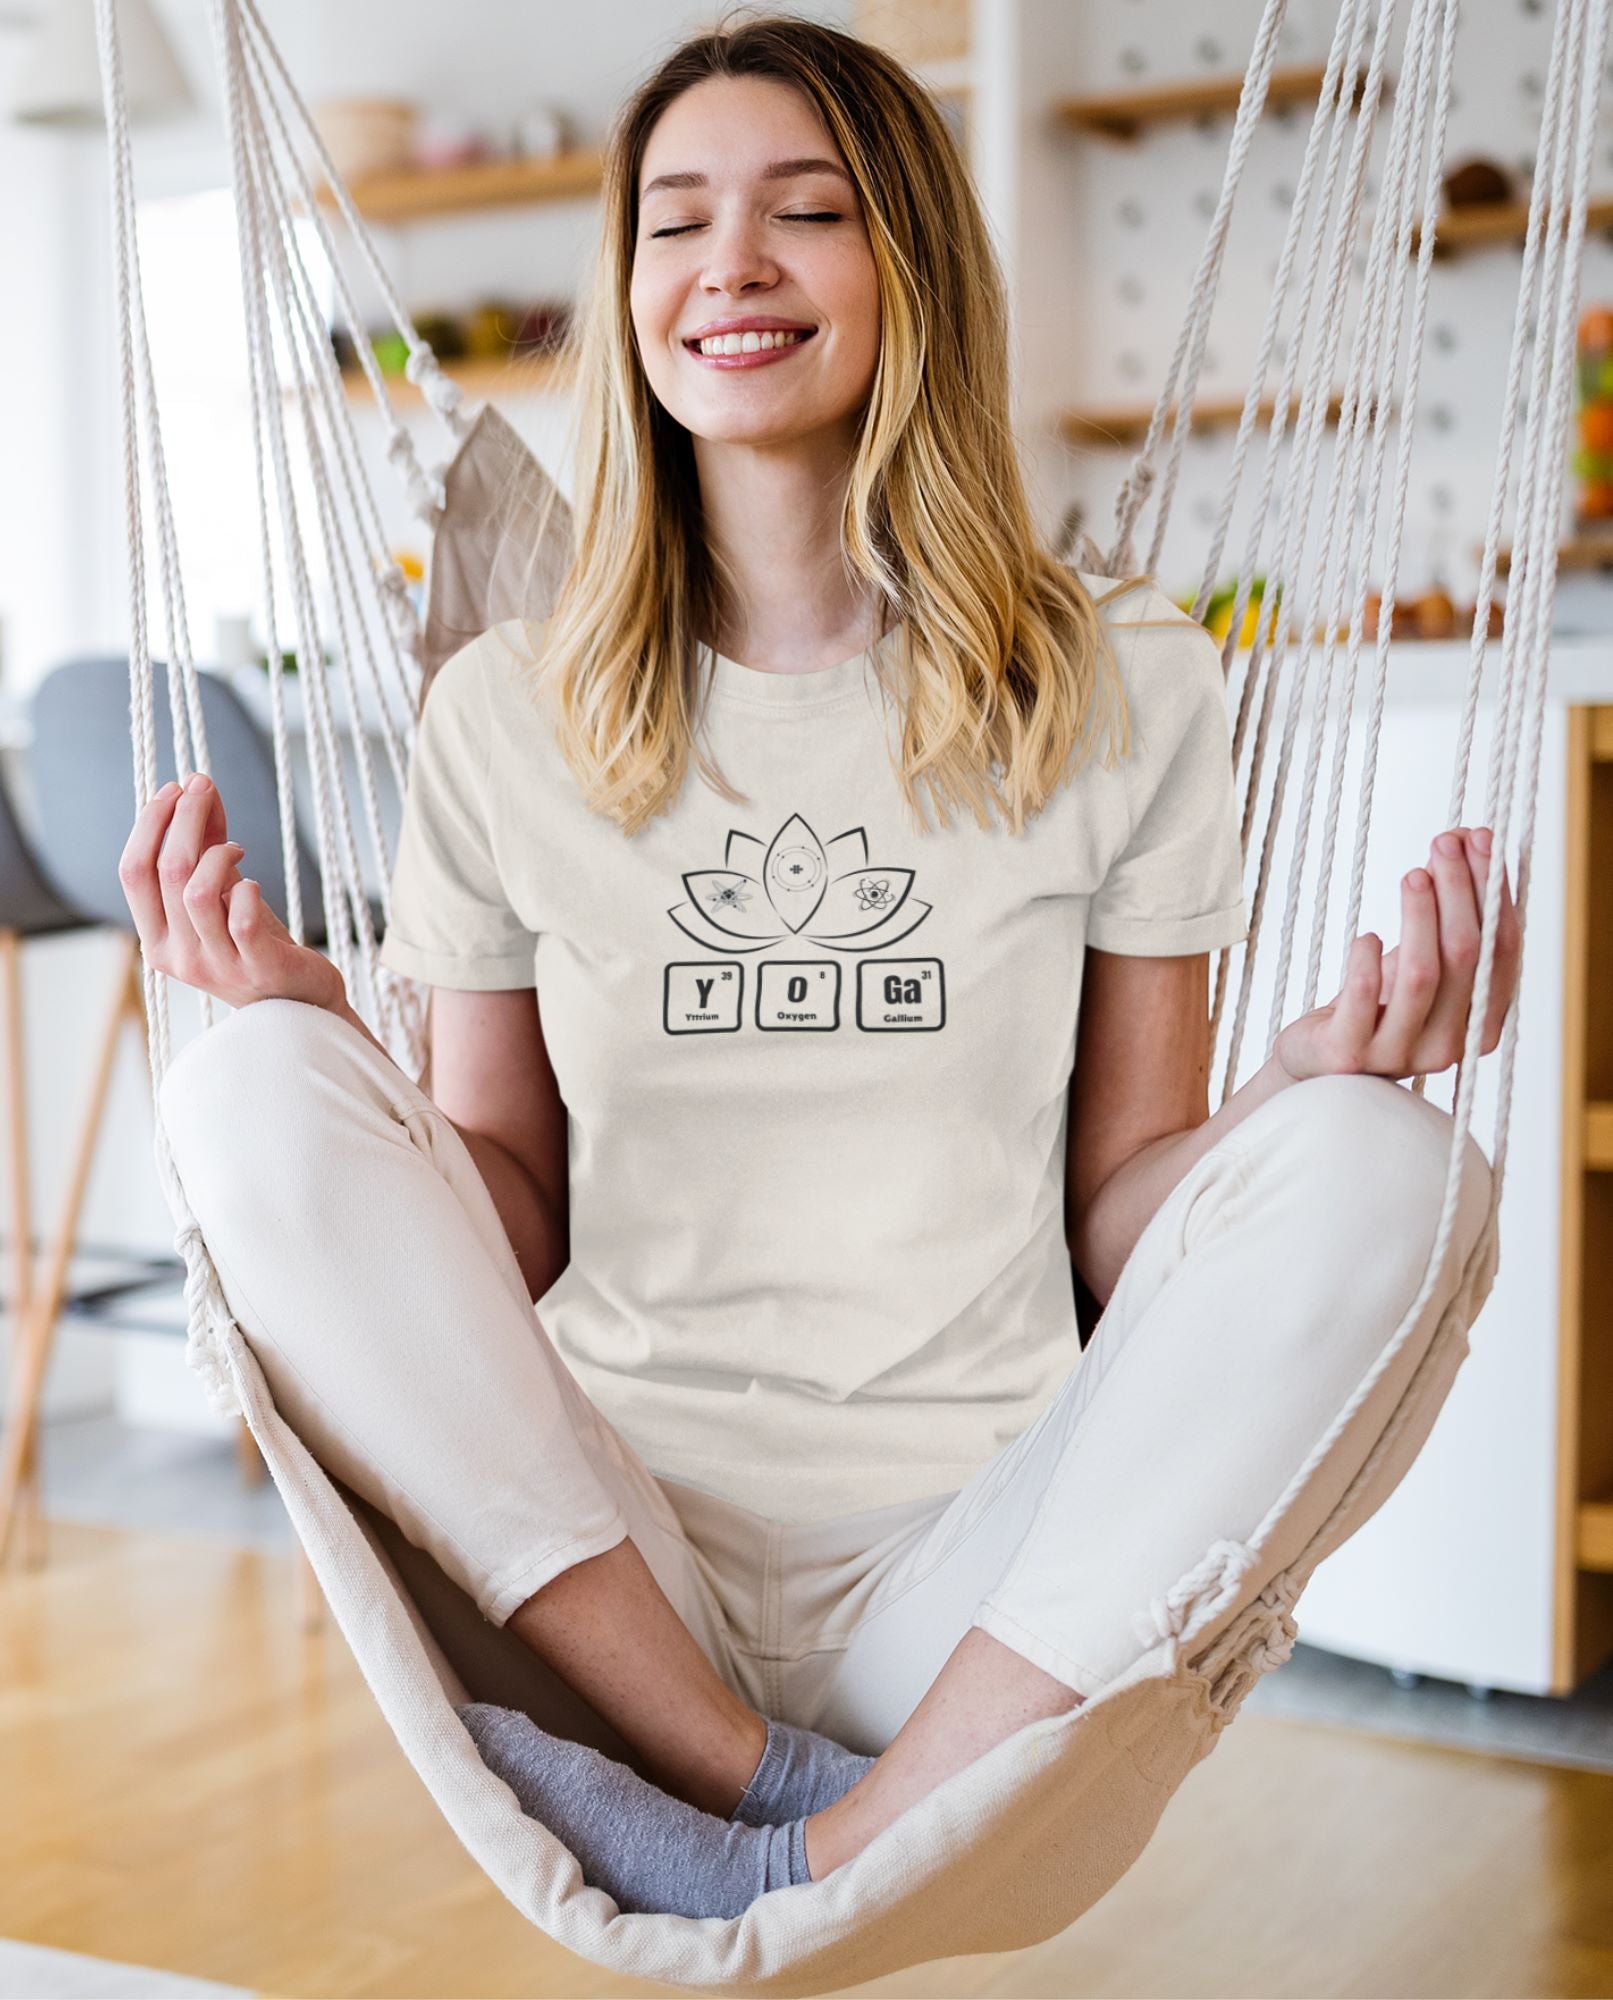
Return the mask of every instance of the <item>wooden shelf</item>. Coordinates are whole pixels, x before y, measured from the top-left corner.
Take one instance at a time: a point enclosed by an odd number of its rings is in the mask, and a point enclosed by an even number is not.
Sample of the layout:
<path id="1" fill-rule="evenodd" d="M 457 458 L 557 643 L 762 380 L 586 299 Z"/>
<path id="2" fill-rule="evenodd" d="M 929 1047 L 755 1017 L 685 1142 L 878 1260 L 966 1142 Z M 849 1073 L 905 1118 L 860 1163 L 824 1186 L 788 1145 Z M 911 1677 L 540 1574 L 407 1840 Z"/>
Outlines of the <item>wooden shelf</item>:
<path id="1" fill-rule="evenodd" d="M 409 169 L 356 177 L 346 184 L 354 204 L 367 220 L 382 223 L 402 223 L 431 217 L 549 201 L 570 200 L 597 194 L 602 183 L 603 154 L 594 149 L 577 149 L 545 160 L 490 160 L 447 169 Z M 318 198 L 325 207 L 336 205 L 330 188 L 321 187 Z"/>
<path id="2" fill-rule="evenodd" d="M 1100 448 L 1141 442 L 1152 419 L 1154 404 L 1106 408 L 1077 407 L 1063 411 L 1058 422 L 1059 436 L 1070 445 Z M 1244 398 L 1200 398 L 1193 407 L 1193 434 L 1237 427 L 1242 415 Z M 1275 400 L 1267 398 L 1260 403 L 1260 421 L 1269 425 L 1275 410 Z M 1342 397 L 1336 393 L 1329 401 L 1328 422 L 1337 422 L 1342 409 Z M 1290 405 L 1289 437 L 1298 411 L 1297 403 Z"/>
<path id="3" fill-rule="evenodd" d="M 1527 232 L 1530 208 L 1528 200 L 1479 204 L 1447 211 L 1438 217 L 1435 227 L 1435 255 L 1455 254 L 1463 250 L 1524 241 Z M 1590 199 L 1587 206 L 1586 230 L 1613 228 L 1613 196 Z M 1416 254 L 1420 245 L 1420 225 L 1412 231 L 1412 254 Z"/>
<path id="4" fill-rule="evenodd" d="M 1558 572 L 1613 569 L 1613 531 L 1597 534 L 1588 533 L 1572 536 L 1558 547 Z M 1505 548 L 1498 551 L 1497 568 L 1500 574 L 1509 574 L 1511 563 L 1511 549 Z"/>
<path id="5" fill-rule="evenodd" d="M 1236 111 L 1244 83 L 1243 75 L 1182 80 L 1148 88 L 1061 100 L 1055 111 L 1060 122 L 1075 130 L 1120 139 L 1135 138 L 1147 124 Z M 1274 71 L 1268 84 L 1267 109 L 1317 99 L 1326 74 L 1323 65 Z"/>
<path id="6" fill-rule="evenodd" d="M 1577 1564 L 1580 1569 L 1600 1573 L 1613 1573 L 1613 1496 L 1602 1500 L 1581 1503 L 1578 1509 Z"/>
<path id="7" fill-rule="evenodd" d="M 521 394 L 550 393 L 569 387 L 574 373 L 574 362 L 567 354 L 541 354 L 510 360 L 469 360 L 442 363 L 442 373 L 477 400 L 502 401 Z M 373 403 L 368 381 L 359 371 L 344 371 L 343 382 L 349 401 Z M 385 377 L 389 394 L 401 403 L 422 401 L 420 390 L 403 376 Z"/>
<path id="8" fill-rule="evenodd" d="M 1613 703 L 1570 706 L 1564 793 L 1564 861 L 1560 1208 L 1557 1367 L 1558 1398 L 1554 1516 L 1552 1692 L 1568 1693 L 1613 1656 L 1613 1325 Z"/>

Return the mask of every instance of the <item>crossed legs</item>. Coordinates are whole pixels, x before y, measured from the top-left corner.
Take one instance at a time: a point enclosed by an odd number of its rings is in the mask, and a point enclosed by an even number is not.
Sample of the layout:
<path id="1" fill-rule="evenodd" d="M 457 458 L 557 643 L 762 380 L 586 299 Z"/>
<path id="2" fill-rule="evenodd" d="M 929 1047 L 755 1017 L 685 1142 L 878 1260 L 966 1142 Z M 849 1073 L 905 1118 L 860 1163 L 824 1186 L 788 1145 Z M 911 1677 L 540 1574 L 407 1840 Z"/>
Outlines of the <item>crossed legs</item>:
<path id="1" fill-rule="evenodd" d="M 402 1074 L 342 1022 L 295 1001 L 267 1001 L 243 1010 L 181 1052 L 163 1084 L 162 1111 L 182 1174 L 235 1311 L 283 1412 L 332 1471 L 379 1507 L 616 1730 L 647 1777 L 676 1798 L 725 1817 L 756 1770 L 767 1726 L 724 1675 L 722 1626 L 659 1489 L 584 1397 L 543 1334 L 487 1190 L 452 1126 Z M 1378 1079 L 1328 1078 L 1280 1094 L 1195 1165 L 1149 1225 L 1088 1350 L 1043 1418 L 970 1484 L 893 1572 L 847 1652 L 838 1703 L 887 1745 L 865 1778 L 805 1824 L 806 1855 L 814 1878 L 841 1864 L 929 1789 L 1031 1721 L 1068 1711 L 1141 1650 L 1132 1619 L 1219 1535 L 1248 1535 L 1397 1326 L 1420 1277 L 1437 1214 L 1448 1128 L 1443 1112 Z M 1481 1219 L 1488 1179 L 1473 1147 L 1452 1273 Z M 957 1534 L 983 1480 L 993 1487 L 988 1533 Z"/>

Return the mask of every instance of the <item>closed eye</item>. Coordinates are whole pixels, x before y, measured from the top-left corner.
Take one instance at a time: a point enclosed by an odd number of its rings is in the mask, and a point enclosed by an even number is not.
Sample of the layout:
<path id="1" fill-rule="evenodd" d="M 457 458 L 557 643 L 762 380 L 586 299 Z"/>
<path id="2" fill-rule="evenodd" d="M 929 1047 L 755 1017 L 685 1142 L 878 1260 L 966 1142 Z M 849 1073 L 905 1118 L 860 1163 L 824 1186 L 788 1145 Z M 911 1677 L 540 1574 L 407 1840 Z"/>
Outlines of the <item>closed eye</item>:
<path id="1" fill-rule="evenodd" d="M 837 212 L 817 212 L 808 214 L 783 216 L 778 219 L 785 221 L 818 222 L 835 222 L 845 219 Z M 668 227 L 650 232 L 652 238 L 671 237 L 679 236 L 703 225 L 697 224 L 688 224 Z"/>

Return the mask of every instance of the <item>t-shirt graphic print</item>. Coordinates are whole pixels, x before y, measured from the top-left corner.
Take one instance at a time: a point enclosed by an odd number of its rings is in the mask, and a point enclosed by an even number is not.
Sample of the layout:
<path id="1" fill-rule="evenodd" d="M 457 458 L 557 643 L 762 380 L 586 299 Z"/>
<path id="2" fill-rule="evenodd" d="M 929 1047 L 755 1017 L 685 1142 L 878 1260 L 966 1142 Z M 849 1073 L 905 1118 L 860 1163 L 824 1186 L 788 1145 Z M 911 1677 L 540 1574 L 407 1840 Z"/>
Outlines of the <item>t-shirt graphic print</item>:
<path id="1" fill-rule="evenodd" d="M 686 899 L 667 913 L 692 941 L 714 950 L 755 954 L 792 942 L 840 957 L 762 958 L 752 965 L 748 1000 L 746 961 L 672 961 L 666 966 L 664 1025 L 669 1034 L 737 1031 L 748 1018 L 759 1032 L 832 1032 L 842 1024 L 842 985 L 851 984 L 850 1021 L 863 1031 L 940 1029 L 945 1023 L 944 971 L 940 959 L 864 957 L 842 972 L 847 955 L 889 951 L 921 926 L 931 907 L 913 895 L 914 869 L 871 865 L 867 832 L 860 824 L 822 841 L 801 813 L 794 813 L 765 841 L 737 827 L 727 832 L 722 867 L 685 872 Z"/>
<path id="2" fill-rule="evenodd" d="M 632 837 L 584 804 L 533 678 L 543 627 L 515 620 L 483 634 L 443 664 L 424 703 L 396 858 L 382 962 L 428 983 L 473 990 L 535 988 L 547 1051 L 568 1116 L 570 1260 L 535 1309 L 583 1389 L 654 1470 L 776 1519 L 807 1521 L 952 1491 L 1044 1408 L 1080 1356 L 1063 1202 L 1068 1100 L 1086 949 L 1156 956 L 1206 951 L 1243 938 L 1242 868 L 1224 689 L 1216 644 L 1152 585 L 1086 577 L 1111 634 L 1131 710 L 1132 751 L 1111 770 L 1090 759 L 1018 836 L 963 814 L 948 828 L 916 825 L 891 764 L 897 718 L 876 670 L 900 627 L 867 652 L 816 673 L 774 675 L 713 654 L 705 740 L 735 798 L 690 775 L 673 804 Z"/>

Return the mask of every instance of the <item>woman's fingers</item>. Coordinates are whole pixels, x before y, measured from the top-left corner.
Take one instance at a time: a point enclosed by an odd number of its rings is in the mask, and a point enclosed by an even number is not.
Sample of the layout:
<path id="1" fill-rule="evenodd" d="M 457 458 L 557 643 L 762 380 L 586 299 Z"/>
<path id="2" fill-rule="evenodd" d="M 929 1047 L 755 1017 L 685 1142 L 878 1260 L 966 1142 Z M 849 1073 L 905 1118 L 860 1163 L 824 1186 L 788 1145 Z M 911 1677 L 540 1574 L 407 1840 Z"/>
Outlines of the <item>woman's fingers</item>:
<path id="1" fill-rule="evenodd" d="M 1399 943 L 1386 953 L 1376 933 L 1359 934 L 1352 942 L 1338 999 L 1291 1024 L 1278 1039 L 1278 1051 L 1293 1076 L 1357 1070 L 1397 1077 L 1443 1070 L 1464 1057 L 1483 932 L 1483 912 L 1494 846 L 1490 828 L 1458 828 L 1442 833 L 1431 845 L 1429 867 L 1411 870 L 1401 881 L 1402 929 Z M 1517 986 L 1522 929 L 1503 867 L 1499 888 L 1492 971 L 1480 1039 L 1481 1054 L 1496 1048 Z"/>
<path id="2" fill-rule="evenodd" d="M 1438 914 L 1434 883 L 1429 873 L 1419 867 L 1401 879 L 1402 926 L 1392 992 L 1373 1039 L 1371 1067 L 1378 1073 L 1403 1075 L 1413 1073 L 1416 1047 L 1439 986 L 1441 971 Z"/>
<path id="3" fill-rule="evenodd" d="M 227 898 L 228 927 L 233 941 L 243 961 L 250 966 L 274 933 L 270 912 L 263 900 L 259 883 L 250 877 L 236 881 Z"/>
<path id="4" fill-rule="evenodd" d="M 157 881 L 164 912 L 165 940 L 171 955 L 181 958 L 196 946 L 195 932 L 184 903 L 184 892 L 200 856 L 202 835 L 209 803 L 185 791 L 176 803 L 157 857 Z"/>
<path id="5" fill-rule="evenodd" d="M 237 864 L 245 851 L 237 842 L 220 842 L 205 850 L 184 890 L 183 905 L 204 953 L 216 971 L 234 967 L 237 954 L 226 920 L 225 897 L 233 885 Z"/>
<path id="6" fill-rule="evenodd" d="M 1329 1032 L 1339 1060 L 1350 1068 L 1363 1067 L 1378 1022 L 1382 981 L 1382 939 L 1375 933 L 1358 934 L 1352 942 L 1346 964 L 1344 984 L 1333 1006 Z"/>
<path id="7" fill-rule="evenodd" d="M 224 814 L 217 790 L 203 774 L 194 774 L 178 797 L 157 858 L 157 878 L 167 925 L 167 942 L 179 955 L 195 947 L 197 937 L 185 906 L 184 893 L 203 851 L 224 837 Z"/>
<path id="8" fill-rule="evenodd" d="M 1497 930 L 1481 1047 L 1483 1054 L 1492 1051 L 1498 1044 L 1509 1005 L 1516 989 L 1521 956 L 1521 931 L 1514 902 L 1503 867 Z M 1492 830 L 1483 827 L 1471 830 L 1467 836 L 1467 857 L 1481 916 L 1493 843 Z"/>
<path id="9" fill-rule="evenodd" d="M 167 928 L 167 915 L 157 876 L 157 859 L 181 790 L 178 784 L 172 781 L 154 793 L 136 817 L 118 864 L 119 878 L 141 941 L 148 954 L 163 944 Z"/>
<path id="10" fill-rule="evenodd" d="M 1442 832 L 1430 846 L 1430 870 L 1434 881 L 1439 939 L 1440 979 L 1424 1025 L 1416 1060 L 1419 1068 L 1435 1073 L 1461 1059 L 1480 943 L 1481 909 L 1476 897 L 1463 830 Z"/>

